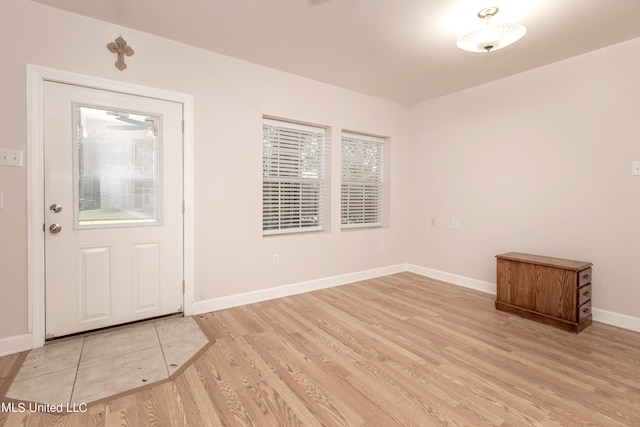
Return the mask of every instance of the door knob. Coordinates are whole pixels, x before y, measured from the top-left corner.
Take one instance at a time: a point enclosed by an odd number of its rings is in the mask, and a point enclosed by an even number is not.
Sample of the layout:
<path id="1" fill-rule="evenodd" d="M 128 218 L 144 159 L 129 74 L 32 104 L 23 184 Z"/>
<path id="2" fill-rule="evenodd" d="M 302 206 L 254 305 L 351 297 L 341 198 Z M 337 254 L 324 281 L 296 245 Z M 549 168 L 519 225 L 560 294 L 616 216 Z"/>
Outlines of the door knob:
<path id="1" fill-rule="evenodd" d="M 53 233 L 58 233 L 62 230 L 62 226 L 58 224 L 51 224 L 49 228 L 50 232 Z"/>
<path id="2" fill-rule="evenodd" d="M 49 207 L 51 208 L 49 208 L 52 213 L 60 213 L 62 209 L 62 206 L 56 203 L 53 204 Z"/>

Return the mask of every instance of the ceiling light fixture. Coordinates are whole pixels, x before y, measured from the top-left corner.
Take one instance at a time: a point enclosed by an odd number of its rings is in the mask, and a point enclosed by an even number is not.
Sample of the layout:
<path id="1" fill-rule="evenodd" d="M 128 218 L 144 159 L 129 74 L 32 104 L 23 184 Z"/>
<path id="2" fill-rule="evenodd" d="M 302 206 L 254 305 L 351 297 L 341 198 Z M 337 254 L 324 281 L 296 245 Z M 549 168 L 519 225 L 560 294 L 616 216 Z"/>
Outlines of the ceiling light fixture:
<path id="1" fill-rule="evenodd" d="M 457 40 L 457 46 L 461 49 L 472 52 L 489 52 L 493 50 L 497 50 L 514 43 L 523 37 L 526 33 L 526 29 L 523 25 L 506 23 L 492 24 L 489 20 L 498 13 L 499 9 L 496 7 L 490 7 L 482 10 L 478 13 L 478 17 L 485 20 L 486 26 L 466 33 Z"/>

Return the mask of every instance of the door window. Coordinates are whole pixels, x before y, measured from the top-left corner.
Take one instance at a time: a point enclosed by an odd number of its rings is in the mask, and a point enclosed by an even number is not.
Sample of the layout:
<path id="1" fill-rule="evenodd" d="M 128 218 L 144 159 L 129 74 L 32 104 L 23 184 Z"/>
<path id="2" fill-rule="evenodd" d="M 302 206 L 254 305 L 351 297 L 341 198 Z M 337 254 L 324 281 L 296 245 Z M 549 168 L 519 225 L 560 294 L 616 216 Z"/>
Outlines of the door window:
<path id="1" fill-rule="evenodd" d="M 113 111 L 93 107 L 74 105 L 74 115 L 77 119 L 76 133 L 75 168 L 77 177 L 74 194 L 75 198 L 75 228 L 100 227 L 117 227 L 131 225 L 153 225 L 161 223 L 160 176 L 161 139 L 158 134 L 160 117 L 132 112 Z"/>

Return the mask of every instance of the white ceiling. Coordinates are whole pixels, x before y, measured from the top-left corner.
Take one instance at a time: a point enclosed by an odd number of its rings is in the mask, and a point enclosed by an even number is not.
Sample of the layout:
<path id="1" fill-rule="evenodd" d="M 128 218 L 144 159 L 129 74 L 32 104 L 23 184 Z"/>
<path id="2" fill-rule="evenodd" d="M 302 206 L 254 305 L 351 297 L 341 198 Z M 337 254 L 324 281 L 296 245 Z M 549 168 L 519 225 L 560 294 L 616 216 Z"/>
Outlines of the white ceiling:
<path id="1" fill-rule="evenodd" d="M 377 97 L 409 105 L 601 48 L 640 36 L 640 0 L 34 0 L 44 4 L 178 41 L 198 47 Z M 493 22 L 519 22 L 527 28 L 527 35 L 514 45 L 489 53 L 468 53 L 455 47 L 458 35 L 485 24 L 476 15 L 482 8 L 496 6 L 501 9 Z"/>

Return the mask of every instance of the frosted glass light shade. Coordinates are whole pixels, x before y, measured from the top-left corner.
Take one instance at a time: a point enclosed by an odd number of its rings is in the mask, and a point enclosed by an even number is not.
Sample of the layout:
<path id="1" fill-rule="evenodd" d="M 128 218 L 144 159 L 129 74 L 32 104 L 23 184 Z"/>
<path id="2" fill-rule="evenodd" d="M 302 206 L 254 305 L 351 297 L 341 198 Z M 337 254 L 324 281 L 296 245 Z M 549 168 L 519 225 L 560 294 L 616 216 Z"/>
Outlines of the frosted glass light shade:
<path id="1" fill-rule="evenodd" d="M 457 46 L 461 49 L 472 52 L 487 52 L 505 47 L 514 43 L 523 37 L 526 33 L 526 29 L 523 25 L 517 24 L 491 24 L 483 28 L 471 31 L 461 36 L 457 41 Z"/>

